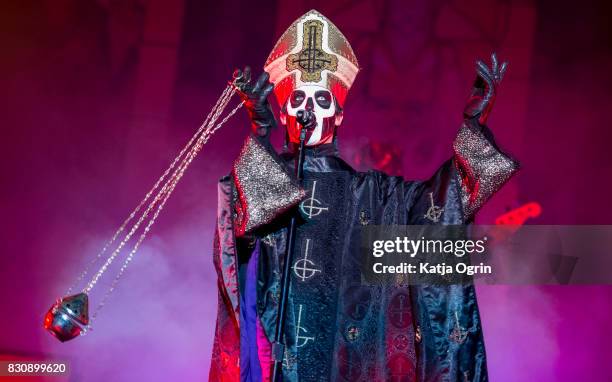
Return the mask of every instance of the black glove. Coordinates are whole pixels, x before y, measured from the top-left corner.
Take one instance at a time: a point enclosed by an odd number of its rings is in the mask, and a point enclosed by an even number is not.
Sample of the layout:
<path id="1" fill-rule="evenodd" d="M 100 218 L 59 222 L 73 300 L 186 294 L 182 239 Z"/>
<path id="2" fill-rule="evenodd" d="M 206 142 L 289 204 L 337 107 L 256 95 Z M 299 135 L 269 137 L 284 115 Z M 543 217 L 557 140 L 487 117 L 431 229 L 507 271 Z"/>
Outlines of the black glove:
<path id="1" fill-rule="evenodd" d="M 253 132 L 257 137 L 268 139 L 271 129 L 277 126 L 276 121 L 269 102 L 268 97 L 274 88 L 273 84 L 269 82 L 269 76 L 267 72 L 262 73 L 254 85 L 251 82 L 251 72 L 250 67 L 246 66 L 243 72 L 237 68 L 234 73 L 234 83 L 238 90 L 238 93 L 243 101 L 250 118 Z"/>
<path id="2" fill-rule="evenodd" d="M 496 55 L 494 52 L 491 56 L 492 67 L 490 69 L 483 61 L 479 60 L 476 63 L 477 77 L 475 81 L 473 89 L 467 104 L 464 110 L 464 118 L 469 119 L 477 118 L 480 125 L 484 126 L 491 110 L 493 106 L 496 95 L 497 89 L 506 71 L 508 63 L 504 62 L 499 66 Z"/>
<path id="3" fill-rule="evenodd" d="M 311 111 L 305 110 L 301 110 L 297 112 L 296 119 L 299 124 L 303 126 L 303 128 L 307 130 L 311 130 L 315 128 L 317 124 L 316 118 L 315 114 Z"/>

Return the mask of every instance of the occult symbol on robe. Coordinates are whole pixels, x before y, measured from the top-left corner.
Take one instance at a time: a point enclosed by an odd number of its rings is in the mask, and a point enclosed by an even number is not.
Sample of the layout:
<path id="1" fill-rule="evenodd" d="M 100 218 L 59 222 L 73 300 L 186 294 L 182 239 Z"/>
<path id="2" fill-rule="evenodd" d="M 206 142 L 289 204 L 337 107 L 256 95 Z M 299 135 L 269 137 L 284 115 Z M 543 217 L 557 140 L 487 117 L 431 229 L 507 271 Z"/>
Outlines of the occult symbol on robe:
<path id="1" fill-rule="evenodd" d="M 316 185 L 317 181 L 313 181 L 313 186 L 310 198 L 306 199 L 300 203 L 299 207 L 304 216 L 311 218 L 319 215 L 323 212 L 328 210 L 328 207 L 321 207 L 322 202 L 315 198 Z"/>
<path id="2" fill-rule="evenodd" d="M 349 316 L 352 320 L 359 321 L 365 318 L 366 315 L 371 304 L 372 296 L 370 290 L 366 288 L 358 287 L 350 287 L 345 291 L 344 298 L 345 301 L 349 302 L 345 308 L 345 314 Z"/>
<path id="3" fill-rule="evenodd" d="M 360 354 L 355 350 L 352 347 L 346 346 L 341 348 L 338 355 L 339 371 L 342 376 L 347 380 L 357 380 L 361 376 L 362 368 L 362 360 Z"/>
<path id="4" fill-rule="evenodd" d="M 456 321 L 453 330 L 449 336 L 450 339 L 459 344 L 462 344 L 467 338 L 468 333 L 466 329 L 459 325 L 458 311 L 455 311 L 455 315 Z"/>
<path id="5" fill-rule="evenodd" d="M 441 216 L 444 211 L 444 208 L 435 205 L 434 202 L 433 197 L 433 193 L 430 192 L 429 195 L 431 203 L 431 205 L 424 216 L 426 218 L 430 220 L 435 223 L 439 221 Z"/>
<path id="6" fill-rule="evenodd" d="M 315 341 L 315 337 L 302 335 L 301 333 L 308 334 L 308 330 L 301 326 L 302 316 L 303 305 L 300 303 L 298 310 L 298 317 L 296 325 L 296 347 L 302 347 L 306 345 L 311 341 Z"/>
<path id="7" fill-rule="evenodd" d="M 397 350 L 405 350 L 410 344 L 408 339 L 405 335 L 401 334 L 394 338 L 393 343 Z"/>
<path id="8" fill-rule="evenodd" d="M 303 281 L 305 281 L 313 276 L 322 270 L 315 268 L 315 263 L 308 259 L 308 255 L 309 249 L 310 239 L 306 239 L 306 247 L 304 253 L 304 257 L 294 262 L 293 268 L 294 274 Z"/>
<path id="9" fill-rule="evenodd" d="M 410 299 L 407 293 L 398 293 L 391 301 L 388 310 L 389 318 L 390 322 L 397 328 L 407 328 L 411 323 L 411 314 Z"/>
<path id="10" fill-rule="evenodd" d="M 412 363 L 408 357 L 405 354 L 399 353 L 391 357 L 387 363 L 388 375 L 389 380 L 396 381 L 413 380 L 413 376 L 415 372 L 414 367 Z"/>

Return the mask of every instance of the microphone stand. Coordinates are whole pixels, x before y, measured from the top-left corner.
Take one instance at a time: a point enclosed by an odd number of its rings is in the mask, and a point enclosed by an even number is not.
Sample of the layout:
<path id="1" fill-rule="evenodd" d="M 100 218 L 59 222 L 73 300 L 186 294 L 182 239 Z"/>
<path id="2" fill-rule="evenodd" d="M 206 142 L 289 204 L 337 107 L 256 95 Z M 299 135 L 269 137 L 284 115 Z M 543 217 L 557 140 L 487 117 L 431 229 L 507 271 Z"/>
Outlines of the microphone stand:
<path id="1" fill-rule="evenodd" d="M 274 364 L 272 374 L 272 382 L 278 382 L 282 380 L 282 365 L 285 347 L 283 336 L 286 311 L 288 300 L 290 280 L 290 271 L 292 262 L 297 225 L 295 213 L 291 218 L 289 228 L 286 251 L 281 282 L 281 292 L 280 299 L 277 311 L 275 336 L 272 345 L 272 356 Z M 300 133 L 300 139 L 297 165 L 295 170 L 297 179 L 301 185 L 303 178 L 304 157 L 305 155 L 304 150 L 306 134 L 306 129 L 303 124 Z M 304 111 L 298 111 L 298 121 L 304 119 Z"/>

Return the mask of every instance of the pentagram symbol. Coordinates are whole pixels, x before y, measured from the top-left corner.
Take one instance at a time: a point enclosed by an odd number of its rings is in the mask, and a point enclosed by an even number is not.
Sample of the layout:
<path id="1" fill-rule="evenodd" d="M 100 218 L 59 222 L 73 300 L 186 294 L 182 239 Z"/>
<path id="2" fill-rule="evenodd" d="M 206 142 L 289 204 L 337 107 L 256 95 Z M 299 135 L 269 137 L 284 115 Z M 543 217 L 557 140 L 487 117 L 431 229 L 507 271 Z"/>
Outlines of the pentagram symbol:
<path id="1" fill-rule="evenodd" d="M 439 221 L 442 214 L 444 210 L 444 208 L 435 205 L 434 203 L 433 196 L 433 192 L 430 192 L 429 195 L 431 203 L 431 205 L 424 216 L 426 218 L 430 220 L 435 223 Z"/>
<path id="2" fill-rule="evenodd" d="M 338 58 L 333 54 L 329 54 L 323 51 L 322 47 L 323 29 L 323 23 L 318 20 L 311 20 L 304 23 L 303 28 L 303 36 L 302 43 L 303 49 L 299 52 L 288 56 L 286 62 L 286 68 L 288 72 L 299 68 L 301 75 L 302 82 L 319 82 L 321 79 L 321 74 L 323 70 L 336 71 Z"/>
<path id="3" fill-rule="evenodd" d="M 296 326 L 296 347 L 302 347 L 306 345 L 311 341 L 315 341 L 315 337 L 303 335 L 301 334 L 308 334 L 308 330 L 300 325 L 301 324 L 303 305 L 300 303 L 298 311 L 298 318 Z"/>
<path id="4" fill-rule="evenodd" d="M 308 259 L 308 256 L 310 239 L 306 239 L 306 246 L 304 254 L 304 258 L 298 260 L 294 263 L 293 268 L 294 274 L 303 281 L 305 281 L 310 278 L 314 276 L 317 272 L 321 272 L 321 270 L 316 268 L 314 262 Z"/>
<path id="5" fill-rule="evenodd" d="M 322 203 L 317 199 L 315 197 L 316 185 L 317 181 L 313 181 L 313 186 L 310 198 L 306 199 L 300 203 L 299 207 L 304 216 L 308 217 L 310 219 L 315 216 L 320 215 L 323 211 L 327 211 L 329 209 L 326 207 L 321 207 Z"/>
<path id="6" fill-rule="evenodd" d="M 459 312 L 455 311 L 455 316 L 456 320 L 455 325 L 449 337 L 451 340 L 459 344 L 461 344 L 467 339 L 467 335 L 468 333 L 466 329 L 459 325 L 458 313 Z"/>

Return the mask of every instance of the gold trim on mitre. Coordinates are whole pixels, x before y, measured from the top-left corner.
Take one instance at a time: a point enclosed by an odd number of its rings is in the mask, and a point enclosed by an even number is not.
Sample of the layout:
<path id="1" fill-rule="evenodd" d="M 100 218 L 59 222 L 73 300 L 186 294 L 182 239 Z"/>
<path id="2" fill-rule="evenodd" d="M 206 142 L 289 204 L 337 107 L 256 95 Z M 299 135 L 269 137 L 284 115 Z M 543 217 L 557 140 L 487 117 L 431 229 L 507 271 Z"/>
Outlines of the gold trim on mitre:
<path id="1" fill-rule="evenodd" d="M 359 70 L 357 59 L 347 39 L 333 23 L 316 10 L 311 10 L 295 21 L 283 34 L 276 44 L 265 63 L 264 69 L 270 76 L 270 81 L 275 84 L 275 91 L 279 104 L 283 104 L 293 89 L 306 84 L 322 86 L 330 90 L 343 103 L 346 93 L 352 85 Z"/>

